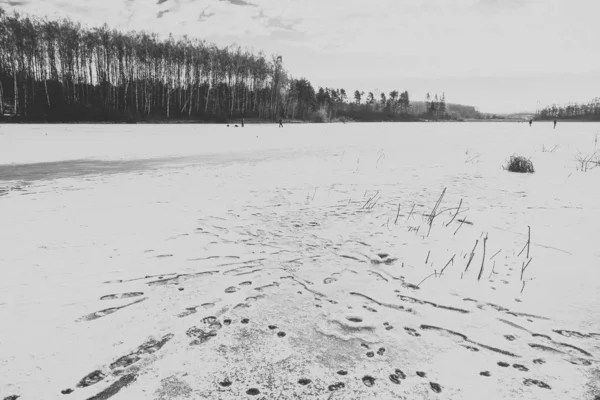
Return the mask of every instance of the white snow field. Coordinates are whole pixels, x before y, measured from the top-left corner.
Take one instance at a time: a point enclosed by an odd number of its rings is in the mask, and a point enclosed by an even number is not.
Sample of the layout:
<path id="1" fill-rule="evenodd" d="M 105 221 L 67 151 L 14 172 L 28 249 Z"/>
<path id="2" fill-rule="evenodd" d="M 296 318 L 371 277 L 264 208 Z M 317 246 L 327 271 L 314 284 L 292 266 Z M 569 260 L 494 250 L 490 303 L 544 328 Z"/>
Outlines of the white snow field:
<path id="1" fill-rule="evenodd" d="M 526 123 L 441 123 L 363 124 L 247 125 L 244 129 L 214 125 L 0 125 L 0 399 L 38 400 L 53 399 L 523 399 L 600 400 L 600 167 L 580 172 L 575 159 L 599 151 L 600 123 L 534 123 L 531 128 Z M 532 158 L 535 174 L 510 173 L 501 167 L 513 153 Z"/>

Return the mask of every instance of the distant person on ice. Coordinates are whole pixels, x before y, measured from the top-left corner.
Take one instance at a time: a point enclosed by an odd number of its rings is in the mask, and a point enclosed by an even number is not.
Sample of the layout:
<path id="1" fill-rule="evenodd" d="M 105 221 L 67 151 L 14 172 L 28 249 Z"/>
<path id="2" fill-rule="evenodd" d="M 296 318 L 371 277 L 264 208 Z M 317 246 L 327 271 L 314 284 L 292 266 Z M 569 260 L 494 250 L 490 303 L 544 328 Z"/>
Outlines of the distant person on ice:
<path id="1" fill-rule="evenodd" d="M 283 126 L 282 119 L 279 119 L 279 127 L 282 128 Z"/>
<path id="2" fill-rule="evenodd" d="M 244 127 L 244 121 L 242 117 L 241 122 L 241 127 Z"/>
<path id="3" fill-rule="evenodd" d="M 554 120 L 554 129 L 555 129 L 557 124 L 557 120 Z"/>
<path id="4" fill-rule="evenodd" d="M 531 128 L 532 124 L 532 120 L 529 120 L 529 125 Z"/>

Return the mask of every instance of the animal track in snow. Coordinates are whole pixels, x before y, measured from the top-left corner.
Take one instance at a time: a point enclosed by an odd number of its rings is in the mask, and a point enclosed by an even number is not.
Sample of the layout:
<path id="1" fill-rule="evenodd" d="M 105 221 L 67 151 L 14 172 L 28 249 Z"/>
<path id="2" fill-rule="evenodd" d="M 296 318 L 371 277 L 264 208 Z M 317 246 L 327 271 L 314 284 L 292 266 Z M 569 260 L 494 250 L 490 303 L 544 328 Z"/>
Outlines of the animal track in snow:
<path id="1" fill-rule="evenodd" d="M 499 365 L 501 367 L 507 367 L 511 364 L 504 362 L 501 361 L 496 364 Z"/>
<path id="2" fill-rule="evenodd" d="M 217 335 L 216 331 L 212 331 L 206 332 L 203 330 L 196 327 L 191 327 L 186 331 L 186 335 L 194 339 L 190 344 L 190 346 L 194 346 L 199 345 L 205 343 Z"/>
<path id="3" fill-rule="evenodd" d="M 583 338 L 589 338 L 596 337 L 600 338 L 600 334 L 596 333 L 592 333 L 588 334 L 575 331 L 565 330 L 552 330 L 555 332 L 563 336 L 568 337 L 574 337 L 582 339 Z"/>
<path id="4" fill-rule="evenodd" d="M 423 305 L 429 305 L 436 308 L 452 311 L 458 312 L 462 314 L 470 313 L 470 311 L 464 309 L 448 306 L 442 305 L 432 302 L 426 300 L 422 300 L 408 296 L 400 295 L 396 295 L 400 300 L 411 303 L 415 303 Z"/>
<path id="5" fill-rule="evenodd" d="M 157 280 L 146 283 L 151 286 L 174 285 L 178 285 L 187 280 L 193 279 L 200 278 L 213 275 L 219 273 L 219 271 L 205 271 L 203 272 L 187 274 L 179 274 L 174 277 L 162 279 Z"/>
<path id="6" fill-rule="evenodd" d="M 480 375 L 483 376 L 487 377 L 491 376 L 491 373 L 488 371 L 484 371 L 480 372 Z"/>
<path id="7" fill-rule="evenodd" d="M 128 304 L 118 307 L 114 307 L 105 309 L 89 314 L 78 319 L 76 322 L 89 321 L 95 320 L 111 314 L 118 311 L 122 309 L 139 303 L 148 299 L 147 297 L 140 299 Z"/>
<path id="8" fill-rule="evenodd" d="M 282 338 L 286 336 L 286 333 L 281 331 L 279 332 L 278 332 L 277 336 Z"/>
<path id="9" fill-rule="evenodd" d="M 234 293 L 238 291 L 239 289 L 239 288 L 232 286 L 230 287 L 229 287 L 225 289 L 225 293 Z"/>
<path id="10" fill-rule="evenodd" d="M 338 373 L 337 374 L 344 376 L 348 374 L 348 372 L 344 370 L 340 370 L 336 372 Z"/>
<path id="11" fill-rule="evenodd" d="M 523 365 L 514 363 L 516 364 L 511 365 L 513 366 L 512 367 L 520 371 L 527 372 L 525 371 L 529 371 L 529 369 Z"/>
<path id="12" fill-rule="evenodd" d="M 122 299 L 140 296 L 144 294 L 143 292 L 129 292 L 131 293 L 114 294 L 106 295 L 101 297 L 100 300 L 109 300 Z"/>
<path id="13" fill-rule="evenodd" d="M 140 345 L 136 351 L 125 356 L 121 357 L 114 362 L 110 364 L 110 369 L 121 368 L 125 368 L 134 363 L 138 361 L 146 355 L 154 353 L 162 348 L 167 342 L 171 340 L 174 336 L 173 334 L 167 334 L 159 340 L 151 339 Z"/>
<path id="14" fill-rule="evenodd" d="M 542 381 L 533 379 L 526 378 L 525 380 L 524 378 L 523 384 L 527 386 L 531 386 L 534 385 L 540 387 L 540 388 L 551 389 L 551 388 L 549 385 Z"/>
<path id="15" fill-rule="evenodd" d="M 359 323 L 363 321 L 362 318 L 358 317 L 346 317 L 346 319 L 352 322 Z"/>
<path id="16" fill-rule="evenodd" d="M 378 349 L 377 354 L 381 356 L 385 353 L 385 348 L 382 347 Z"/>
<path id="17" fill-rule="evenodd" d="M 243 286 L 248 286 L 252 284 L 252 282 L 250 281 L 246 281 L 242 282 L 238 285 Z"/>
<path id="18" fill-rule="evenodd" d="M 422 378 L 425 378 L 426 377 L 426 373 L 422 371 L 418 371 L 417 370 L 416 375 Z"/>
<path id="19" fill-rule="evenodd" d="M 403 371 L 399 369 L 395 369 L 394 374 L 395 375 L 399 377 L 399 378 L 403 380 L 406 379 L 406 375 Z"/>
<path id="20" fill-rule="evenodd" d="M 415 330 L 415 329 L 407 327 L 404 327 L 404 329 L 408 334 L 412 336 L 417 337 L 418 337 L 422 335 Z"/>
<path id="21" fill-rule="evenodd" d="M 430 382 L 430 386 L 432 391 L 436 393 L 440 393 L 442 390 L 442 388 L 439 384 L 434 382 Z"/>
<path id="22" fill-rule="evenodd" d="M 88 398 L 88 400 L 105 400 L 113 396 L 119 392 L 123 388 L 129 385 L 134 382 L 137 378 L 137 373 L 131 373 L 122 376 L 116 381 L 102 391 L 98 393 L 94 396 Z"/>
<path id="23" fill-rule="evenodd" d="M 370 387 L 374 386 L 376 379 L 368 375 L 366 375 L 362 378 L 362 382 L 366 385 L 364 386 Z"/>
<path id="24" fill-rule="evenodd" d="M 177 315 L 177 317 L 182 318 L 196 313 L 197 311 L 197 306 L 193 307 L 189 307 L 185 310 Z"/>
<path id="25" fill-rule="evenodd" d="M 328 390 L 331 391 L 336 391 L 341 389 L 345 387 L 345 385 L 343 382 L 339 382 L 328 386 Z"/>
<path id="26" fill-rule="evenodd" d="M 251 388 L 246 391 L 246 394 L 254 396 L 260 394 L 260 393 L 259 389 L 253 388 Z"/>
<path id="27" fill-rule="evenodd" d="M 76 386 L 80 388 L 84 388 L 95 384 L 105 379 L 106 375 L 101 371 L 100 370 L 96 370 L 87 375 L 83 378 L 80 381 Z"/>
<path id="28" fill-rule="evenodd" d="M 301 385 L 305 386 L 311 383 L 312 381 L 310 379 L 304 378 L 302 378 L 298 380 L 298 383 Z"/>
<path id="29" fill-rule="evenodd" d="M 220 386 L 224 387 L 228 387 L 232 385 L 232 382 L 228 379 L 226 377 L 226 379 L 220 382 L 219 383 Z"/>
<path id="30" fill-rule="evenodd" d="M 366 356 L 370 358 L 374 357 L 374 352 L 370 351 L 366 353 Z"/>

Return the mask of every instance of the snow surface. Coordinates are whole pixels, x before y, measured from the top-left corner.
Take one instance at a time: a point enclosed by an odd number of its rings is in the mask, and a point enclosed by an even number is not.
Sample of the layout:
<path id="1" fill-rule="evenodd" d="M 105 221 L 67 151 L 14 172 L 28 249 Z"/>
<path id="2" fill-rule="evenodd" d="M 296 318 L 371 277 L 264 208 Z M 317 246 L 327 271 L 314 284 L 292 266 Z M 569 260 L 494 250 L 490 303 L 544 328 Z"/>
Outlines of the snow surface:
<path id="1" fill-rule="evenodd" d="M 576 156 L 599 150 L 600 124 L 588 123 L 535 123 L 531 128 L 525 123 L 441 123 L 285 125 L 247 125 L 244 129 L 212 125 L 0 125 L 0 399 L 15 395 L 22 399 L 226 399 L 249 398 L 280 399 L 597 399 L 600 394 L 600 168 L 578 172 Z M 501 168 L 512 154 L 530 157 L 537 171 L 533 174 L 513 174 Z M 529 261 L 526 248 L 528 225 L 531 229 L 530 262 L 521 279 L 521 267 Z M 427 218 L 445 189 L 431 228 Z M 441 394 L 434 391 L 431 382 L 441 385 Z M 83 387 L 77 384 L 95 370 Z M 464 272 L 476 241 L 473 260 Z"/>

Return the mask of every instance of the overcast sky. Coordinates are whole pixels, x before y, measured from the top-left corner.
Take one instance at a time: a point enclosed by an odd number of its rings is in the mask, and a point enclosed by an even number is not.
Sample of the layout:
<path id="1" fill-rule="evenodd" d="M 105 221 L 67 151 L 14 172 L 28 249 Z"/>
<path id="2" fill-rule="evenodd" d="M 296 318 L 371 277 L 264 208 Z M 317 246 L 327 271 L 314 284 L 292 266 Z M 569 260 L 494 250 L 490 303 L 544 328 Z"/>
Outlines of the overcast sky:
<path id="1" fill-rule="evenodd" d="M 587 101 L 600 94 L 600 0 L 591 0 L 0 0 L 0 7 L 43 16 L 56 17 L 67 16 L 88 25 L 108 24 L 117 29 L 154 31 L 160 34 L 189 35 L 222 45 L 233 44 L 282 55 L 285 66 L 293 76 L 307 78 L 316 86 L 343 88 L 349 93 L 355 90 L 409 90 L 413 100 L 424 100 L 426 92 L 445 93 L 448 101 L 474 105 L 486 112 L 536 111 L 538 103 L 543 106 L 554 102 Z"/>

